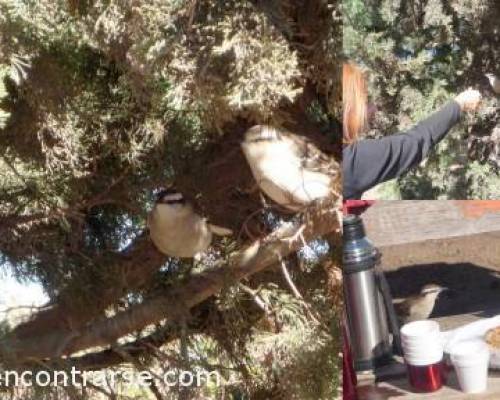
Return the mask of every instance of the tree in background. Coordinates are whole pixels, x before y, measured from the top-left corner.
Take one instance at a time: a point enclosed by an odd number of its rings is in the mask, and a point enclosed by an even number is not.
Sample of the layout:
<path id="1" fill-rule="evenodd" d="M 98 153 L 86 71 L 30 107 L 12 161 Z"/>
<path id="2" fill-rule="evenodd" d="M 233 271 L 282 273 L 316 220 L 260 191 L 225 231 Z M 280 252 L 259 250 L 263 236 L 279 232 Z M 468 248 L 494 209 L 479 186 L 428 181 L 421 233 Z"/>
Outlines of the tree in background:
<path id="1" fill-rule="evenodd" d="M 395 0 L 346 0 L 344 14 L 344 48 L 347 56 L 365 66 L 371 78 L 371 94 L 380 111 L 370 135 L 377 136 L 391 134 L 409 127 L 434 111 L 455 95 L 469 87 L 477 88 L 484 94 L 484 100 L 479 112 L 462 123 L 449 134 L 426 161 L 396 181 L 383 185 L 379 193 L 382 197 L 419 198 L 423 199 L 442 198 L 498 198 L 500 194 L 500 177 L 497 170 L 500 165 L 500 99 L 490 88 L 484 73 L 493 72 L 500 76 L 500 32 L 498 28 L 500 17 L 500 6 L 497 0 Z"/>
<path id="2" fill-rule="evenodd" d="M 156 373 L 167 370 L 217 371 L 224 379 L 221 388 L 209 383 L 200 388 L 172 389 L 153 383 L 146 392 L 113 393 L 110 388 L 65 389 L 49 391 L 40 387 L 17 394 L 24 399 L 65 394 L 69 398 L 137 398 L 330 399 L 336 396 L 338 385 L 338 349 L 337 315 L 339 299 L 336 246 L 339 234 L 338 199 L 329 199 L 296 216 L 263 203 L 239 147 L 243 132 L 255 123 L 273 123 L 307 136 L 338 161 L 340 150 L 340 80 L 341 22 L 338 1 L 176 1 L 0 0 L 0 268 L 11 269 L 19 280 L 40 282 L 51 302 L 31 315 L 25 322 L 3 329 L 0 341 L 0 369 L 76 368 L 93 371 L 120 368 L 149 369 Z M 157 189 L 173 184 L 215 223 L 233 229 L 236 237 L 217 241 L 201 263 L 169 258 L 158 252 L 150 240 L 144 223 Z"/>

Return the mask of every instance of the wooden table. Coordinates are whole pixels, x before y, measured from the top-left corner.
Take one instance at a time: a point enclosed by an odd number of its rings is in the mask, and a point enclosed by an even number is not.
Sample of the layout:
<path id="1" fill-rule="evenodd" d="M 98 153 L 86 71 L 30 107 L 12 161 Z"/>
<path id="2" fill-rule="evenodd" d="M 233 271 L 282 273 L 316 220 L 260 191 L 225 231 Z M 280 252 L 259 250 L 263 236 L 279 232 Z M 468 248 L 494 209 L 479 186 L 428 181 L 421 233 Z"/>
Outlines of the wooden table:
<path id="1" fill-rule="evenodd" d="M 460 391 L 455 374 L 450 373 L 447 385 L 435 392 L 426 394 L 420 393 L 413 393 L 408 384 L 406 377 L 392 380 L 388 382 L 381 382 L 370 385 L 362 385 L 358 386 L 358 392 L 359 400 L 383 400 L 387 399 L 396 400 L 436 399 L 445 400 L 466 400 L 470 399 L 485 400 L 496 400 L 500 399 L 500 372 L 490 373 L 488 385 L 488 392 L 480 394 L 466 394 Z"/>
<path id="2" fill-rule="evenodd" d="M 449 371 L 447 382 L 439 391 L 427 394 L 413 392 L 408 382 L 406 374 L 406 368 L 401 357 L 395 357 L 395 362 L 388 366 L 377 370 L 376 375 L 368 373 L 362 374 L 358 374 L 358 390 L 359 400 L 384 400 L 388 399 L 395 400 L 436 399 L 445 400 L 500 400 L 500 370 L 489 370 L 488 390 L 486 393 L 473 395 L 464 393 L 460 391 L 456 376 L 453 370 Z M 443 330 L 452 329 L 470 322 L 480 319 L 477 315 L 469 314 L 465 314 L 439 318 L 436 318 Z M 492 314 L 500 314 L 500 309 L 487 311 Z"/>

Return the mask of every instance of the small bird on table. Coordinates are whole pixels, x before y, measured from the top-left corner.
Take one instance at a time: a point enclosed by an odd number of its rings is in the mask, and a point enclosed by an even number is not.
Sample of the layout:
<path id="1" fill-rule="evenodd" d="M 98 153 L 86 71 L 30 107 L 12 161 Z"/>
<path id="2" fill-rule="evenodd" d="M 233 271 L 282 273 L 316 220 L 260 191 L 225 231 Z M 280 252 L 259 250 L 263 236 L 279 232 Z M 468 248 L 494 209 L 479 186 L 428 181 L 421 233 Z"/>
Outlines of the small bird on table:
<path id="1" fill-rule="evenodd" d="M 213 234 L 221 236 L 228 236 L 232 234 L 231 230 L 208 223 L 207 219 L 197 214 L 194 210 L 192 205 L 186 200 L 182 194 L 173 189 L 166 189 L 158 193 L 156 202 L 148 217 L 147 223 L 149 230 L 151 239 L 160 252 L 172 257 L 189 258 L 196 257 L 201 253 L 207 250 L 211 243 Z"/>
<path id="2" fill-rule="evenodd" d="M 400 320 L 401 324 L 402 325 L 413 321 L 427 319 L 431 314 L 434 308 L 437 298 L 440 294 L 442 292 L 449 289 L 435 284 L 428 284 L 423 286 L 419 294 L 408 298 L 401 303 L 395 304 L 395 308 Z"/>
<path id="3" fill-rule="evenodd" d="M 299 136 L 275 127 L 263 125 L 258 125 L 251 128 L 246 132 L 241 147 L 253 174 L 261 190 L 277 203 L 292 211 L 298 211 L 313 201 L 335 195 L 334 187 L 338 179 L 338 164 L 330 157 L 323 153 L 311 142 L 303 136 Z"/>
<path id="4" fill-rule="evenodd" d="M 495 75 L 491 73 L 484 74 L 488 79 L 493 90 L 496 94 L 500 94 L 500 79 Z"/>

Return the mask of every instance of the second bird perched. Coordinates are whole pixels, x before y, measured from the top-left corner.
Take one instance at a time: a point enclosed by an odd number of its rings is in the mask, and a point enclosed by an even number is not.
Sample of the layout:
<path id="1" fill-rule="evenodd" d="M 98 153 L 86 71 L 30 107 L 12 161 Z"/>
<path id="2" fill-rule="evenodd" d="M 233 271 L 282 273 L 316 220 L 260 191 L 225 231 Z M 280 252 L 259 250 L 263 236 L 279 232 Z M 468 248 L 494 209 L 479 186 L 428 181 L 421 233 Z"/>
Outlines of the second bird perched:
<path id="1" fill-rule="evenodd" d="M 261 190 L 277 203 L 293 211 L 297 211 L 315 200 L 328 197 L 333 194 L 337 170 L 335 162 L 304 137 L 296 135 L 274 127 L 265 125 L 258 125 L 249 129 L 245 134 L 244 140 L 241 146 L 254 177 Z"/>
<path id="2" fill-rule="evenodd" d="M 421 292 L 418 294 L 410 297 L 398 304 L 395 304 L 395 308 L 402 324 L 410 322 L 429 318 L 434 308 L 437 298 L 440 294 L 442 292 L 449 289 L 435 284 L 429 284 L 422 287 Z"/>
<path id="3" fill-rule="evenodd" d="M 211 243 L 213 235 L 225 236 L 233 234 L 231 230 L 208 223 L 207 219 L 201 216 L 195 212 L 192 205 L 186 200 L 182 194 L 172 189 L 166 189 L 158 193 L 156 202 L 148 217 L 148 225 L 151 239 L 160 252 L 172 257 L 187 258 L 194 257 L 207 250 Z"/>

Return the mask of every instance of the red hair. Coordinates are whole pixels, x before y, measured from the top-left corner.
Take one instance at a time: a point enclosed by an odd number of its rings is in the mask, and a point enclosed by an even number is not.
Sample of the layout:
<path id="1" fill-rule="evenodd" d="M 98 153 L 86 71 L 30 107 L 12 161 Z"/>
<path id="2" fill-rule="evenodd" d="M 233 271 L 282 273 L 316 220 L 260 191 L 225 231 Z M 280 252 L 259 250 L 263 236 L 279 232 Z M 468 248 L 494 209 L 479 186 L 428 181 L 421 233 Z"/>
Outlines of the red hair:
<path id="1" fill-rule="evenodd" d="M 343 142 L 349 144 L 357 141 L 360 134 L 367 126 L 367 103 L 368 97 L 366 80 L 364 75 L 360 68 L 354 64 L 350 63 L 346 63 L 343 67 Z"/>

